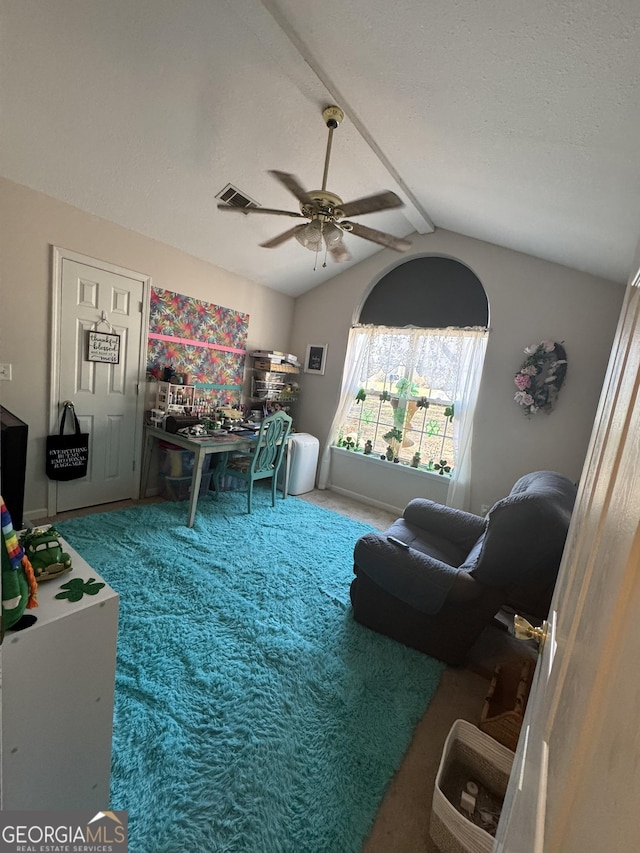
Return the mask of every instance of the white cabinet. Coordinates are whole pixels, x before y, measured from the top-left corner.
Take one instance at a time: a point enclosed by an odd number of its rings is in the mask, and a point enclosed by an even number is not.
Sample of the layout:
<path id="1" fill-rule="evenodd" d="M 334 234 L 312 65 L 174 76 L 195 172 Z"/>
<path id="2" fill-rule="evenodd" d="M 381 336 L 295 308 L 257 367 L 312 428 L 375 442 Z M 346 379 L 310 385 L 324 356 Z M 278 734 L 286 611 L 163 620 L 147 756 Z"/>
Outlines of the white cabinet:
<path id="1" fill-rule="evenodd" d="M 65 543 L 64 550 L 71 554 L 73 570 L 60 578 L 42 583 L 38 589 L 38 608 L 26 612 L 37 617 L 37 622 L 25 630 L 6 633 L 1 649 L 2 683 L 1 781 L 0 806 L 2 810 L 88 809 L 103 810 L 109 808 L 109 794 L 119 595 L 106 584 L 96 595 L 85 595 L 76 603 L 54 599 L 62 584 L 73 578 L 103 580 L 72 548 Z"/>

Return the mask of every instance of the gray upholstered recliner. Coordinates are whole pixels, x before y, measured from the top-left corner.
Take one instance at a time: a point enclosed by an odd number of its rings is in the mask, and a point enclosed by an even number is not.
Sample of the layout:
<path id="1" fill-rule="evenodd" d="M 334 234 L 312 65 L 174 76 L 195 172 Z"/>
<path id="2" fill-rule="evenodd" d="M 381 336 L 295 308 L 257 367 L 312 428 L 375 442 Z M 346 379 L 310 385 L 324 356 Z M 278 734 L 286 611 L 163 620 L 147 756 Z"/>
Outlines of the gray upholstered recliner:
<path id="1" fill-rule="evenodd" d="M 356 621 L 453 665 L 462 663 L 470 647 L 502 606 L 507 605 L 527 615 L 546 619 L 576 496 L 576 486 L 567 478 L 552 471 L 538 471 L 519 478 L 508 496 L 495 504 L 485 518 L 423 499 L 412 499 L 399 519 L 385 533 L 369 533 L 359 538 L 354 551 L 354 574 L 350 593 Z"/>

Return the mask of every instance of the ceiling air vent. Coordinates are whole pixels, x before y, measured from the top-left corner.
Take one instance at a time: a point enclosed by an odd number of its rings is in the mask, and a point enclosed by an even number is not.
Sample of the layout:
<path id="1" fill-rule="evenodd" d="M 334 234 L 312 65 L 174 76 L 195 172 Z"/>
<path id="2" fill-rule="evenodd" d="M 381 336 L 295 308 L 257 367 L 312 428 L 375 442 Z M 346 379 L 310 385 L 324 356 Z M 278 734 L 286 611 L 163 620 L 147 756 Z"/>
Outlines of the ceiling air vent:
<path id="1" fill-rule="evenodd" d="M 231 184 L 227 184 L 215 197 L 219 199 L 230 206 L 240 208 L 259 207 L 260 205 L 248 197 L 248 195 Z"/>

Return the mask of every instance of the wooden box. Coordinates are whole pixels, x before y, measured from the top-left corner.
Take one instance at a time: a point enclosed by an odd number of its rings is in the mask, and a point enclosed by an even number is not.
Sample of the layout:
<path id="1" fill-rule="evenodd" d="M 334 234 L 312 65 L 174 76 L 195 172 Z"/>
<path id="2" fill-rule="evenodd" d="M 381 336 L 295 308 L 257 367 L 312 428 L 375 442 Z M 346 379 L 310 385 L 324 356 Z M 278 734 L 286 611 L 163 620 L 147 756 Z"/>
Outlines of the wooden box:
<path id="1" fill-rule="evenodd" d="M 514 752 L 516 749 L 533 677 L 534 665 L 533 659 L 518 663 L 497 665 L 483 707 L 479 727 L 483 731 Z"/>

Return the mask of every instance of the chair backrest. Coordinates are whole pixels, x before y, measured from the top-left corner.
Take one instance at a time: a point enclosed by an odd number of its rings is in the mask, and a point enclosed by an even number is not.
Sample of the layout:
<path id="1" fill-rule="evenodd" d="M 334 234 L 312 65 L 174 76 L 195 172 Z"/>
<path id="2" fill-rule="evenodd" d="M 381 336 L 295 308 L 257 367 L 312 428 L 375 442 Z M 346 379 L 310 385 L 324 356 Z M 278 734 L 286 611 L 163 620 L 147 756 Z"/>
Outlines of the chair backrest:
<path id="1" fill-rule="evenodd" d="M 251 465 L 249 471 L 252 476 L 264 475 L 270 473 L 277 474 L 286 447 L 286 443 L 293 419 L 281 410 L 271 415 L 266 417 L 262 421 L 256 444 L 256 449 L 252 456 Z"/>
<path id="2" fill-rule="evenodd" d="M 507 497 L 497 502 L 489 512 L 485 530 L 469 554 L 462 567 L 468 571 L 481 583 L 506 590 L 511 604 L 527 604 L 531 613 L 547 607 L 559 568 L 577 491 L 576 487 L 567 477 L 551 471 L 538 471 L 526 475 L 518 480 Z"/>

